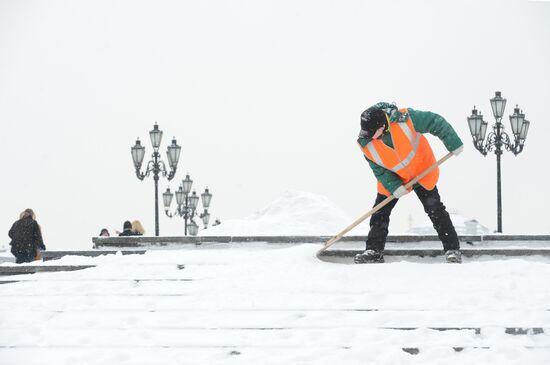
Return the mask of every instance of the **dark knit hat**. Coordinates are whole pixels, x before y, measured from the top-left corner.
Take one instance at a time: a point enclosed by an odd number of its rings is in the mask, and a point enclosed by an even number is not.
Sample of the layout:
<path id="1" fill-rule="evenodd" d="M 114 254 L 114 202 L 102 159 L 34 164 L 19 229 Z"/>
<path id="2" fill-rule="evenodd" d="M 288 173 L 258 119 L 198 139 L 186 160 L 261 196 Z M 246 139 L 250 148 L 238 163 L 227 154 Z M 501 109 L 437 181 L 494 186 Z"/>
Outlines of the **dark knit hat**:
<path id="1" fill-rule="evenodd" d="M 130 230 L 132 229 L 132 225 L 130 221 L 125 221 L 123 225 L 123 229 L 125 230 L 130 229 Z"/>
<path id="2" fill-rule="evenodd" d="M 372 138 L 378 129 L 384 126 L 387 126 L 387 120 L 386 113 L 382 109 L 375 107 L 370 107 L 364 111 L 361 115 L 361 136 L 365 138 Z"/>

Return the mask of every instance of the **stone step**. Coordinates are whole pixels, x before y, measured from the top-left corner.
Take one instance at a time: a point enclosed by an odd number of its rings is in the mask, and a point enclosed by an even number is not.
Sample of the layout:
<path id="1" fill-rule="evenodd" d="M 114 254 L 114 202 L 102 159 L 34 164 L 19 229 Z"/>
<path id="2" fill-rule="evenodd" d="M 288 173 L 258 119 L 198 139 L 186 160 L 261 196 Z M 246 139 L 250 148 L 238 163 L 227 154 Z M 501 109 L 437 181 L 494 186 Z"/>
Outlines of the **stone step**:
<path id="1" fill-rule="evenodd" d="M 33 353 L 41 350 L 58 351 L 61 349 L 65 350 L 76 349 L 85 349 L 97 352 L 99 347 L 102 351 L 115 349 L 119 350 L 128 349 L 135 351 L 139 349 L 154 350 L 186 349 L 191 350 L 201 350 L 201 352 L 219 349 L 235 349 L 228 354 L 233 355 L 240 355 L 242 350 L 244 353 L 250 349 L 284 349 L 311 348 L 311 346 L 297 345 L 267 345 L 259 346 L 223 345 L 148 345 L 136 346 L 126 345 L 98 346 L 96 347 L 88 345 L 50 345 L 46 346 L 40 345 L 0 345 L 0 349 L 33 349 Z M 450 346 L 438 345 L 432 346 L 428 345 L 424 349 L 433 348 L 437 348 L 442 349 L 447 348 L 451 348 L 456 352 L 460 352 L 467 349 L 476 350 L 488 350 L 496 348 L 489 346 Z M 550 350 L 550 346 L 540 345 L 517 345 L 510 348 L 518 348 L 530 350 Z M 424 347 L 402 347 L 401 350 L 410 354 L 415 355 L 419 354 Z M 336 349 L 352 349 L 356 346 L 332 346 L 320 345 L 319 348 L 338 350 Z M 502 345 L 497 347 L 502 350 Z M 236 349 L 244 348 L 240 351 Z M 362 349 L 366 348 L 363 345 Z"/>
<path id="2" fill-rule="evenodd" d="M 50 272 L 73 271 L 80 270 L 95 267 L 95 265 L 46 265 L 42 266 L 34 265 L 21 265 L 19 266 L 0 266 L 0 276 L 18 275 L 25 274 L 32 274 L 40 272 Z"/>
<path id="3" fill-rule="evenodd" d="M 139 330 L 161 330 L 166 329 L 170 330 L 201 331 L 266 331 L 319 330 L 329 330 L 333 327 L 307 327 L 303 326 L 297 327 L 287 327 L 257 326 L 235 327 L 222 327 L 218 326 L 212 327 L 198 327 L 194 326 L 170 327 L 156 326 L 154 327 L 140 327 Z M 486 334 L 484 328 L 480 327 L 408 327 L 386 326 L 376 326 L 374 327 L 362 327 L 377 330 L 408 331 L 423 330 L 427 330 L 440 332 L 455 331 L 471 331 L 476 335 Z M 543 327 L 505 327 L 502 332 L 505 334 L 515 336 L 528 336 L 545 334 L 546 333 Z M 103 330 L 113 330 L 128 331 L 130 327 L 119 328 L 115 327 L 96 327 L 96 329 Z M 65 330 L 69 330 L 74 328 L 66 325 L 58 328 L 53 322 L 49 329 L 54 330 L 60 329 Z M 496 333 L 492 328 L 489 333 L 493 335 Z M 4 325 L 5 330 L 12 327 Z M 79 328 L 75 326 L 75 331 Z"/>
<path id="4" fill-rule="evenodd" d="M 102 330 L 117 330 L 123 328 L 128 331 L 141 330 L 157 330 L 202 331 L 206 332 L 247 330 L 300 331 L 318 331 L 347 328 L 354 331 L 393 330 L 398 331 L 429 330 L 432 334 L 436 331 L 470 331 L 474 334 L 481 334 L 490 336 L 494 334 L 523 335 L 550 333 L 550 313 L 545 310 L 536 310 L 494 311 L 489 314 L 470 311 L 455 311 L 427 310 L 422 312 L 416 311 L 396 311 L 388 310 L 372 312 L 332 311 L 283 311 L 271 310 L 267 311 L 245 310 L 237 312 L 220 308 L 198 312 L 193 308 L 170 310 L 145 309 L 136 311 L 128 305 L 115 310 L 100 307 L 75 309 L 69 307 L 66 309 L 58 308 L 18 311 L 2 317 L 2 325 L 3 329 L 31 327 L 45 317 L 52 318 L 48 323 L 48 329 L 77 330 L 83 328 Z M 14 291 L 20 288 L 14 288 L 12 292 L 6 292 L 12 302 L 24 300 L 21 296 L 13 296 Z M 11 305 L 3 295 L 2 311 Z M 36 303 L 49 300 L 45 296 L 35 297 Z M 132 318 L 140 318 L 136 323 L 128 320 Z M 296 321 L 288 321 L 289 318 L 300 318 Z M 68 296 L 63 305 L 70 303 Z M 329 320 L 319 320 L 322 318 L 332 318 Z"/>
<path id="5" fill-rule="evenodd" d="M 468 257 L 488 255 L 491 256 L 532 256 L 536 255 L 545 256 L 550 256 L 550 248 L 535 248 L 531 249 L 527 248 L 462 248 L 461 251 L 463 256 Z M 407 256 L 434 257 L 444 255 L 444 251 L 441 249 L 403 249 L 389 248 L 384 251 L 384 256 Z M 328 249 L 319 256 L 324 257 L 332 257 L 351 258 L 358 254 L 363 252 L 365 250 L 332 249 Z"/>
<path id="6" fill-rule="evenodd" d="M 144 254 L 147 250 L 81 250 L 77 251 L 67 250 L 61 250 L 59 251 L 44 251 L 41 253 L 44 261 L 53 260 L 58 259 L 65 256 L 76 256 L 97 257 L 102 255 L 117 254 L 119 251 L 122 255 L 139 254 Z"/>
<path id="7" fill-rule="evenodd" d="M 347 326 L 341 326 L 329 328 L 265 328 L 255 327 L 217 328 L 213 326 L 209 328 L 199 328 L 144 326 L 138 328 L 118 327 L 99 327 L 89 324 L 83 327 L 73 327 L 63 323 L 58 324 L 48 322 L 48 326 L 42 326 L 35 337 L 38 343 L 50 347 L 79 347 L 84 341 L 85 346 L 102 347 L 154 347 L 158 346 L 175 347 L 223 347 L 228 346 L 261 348 L 264 344 L 270 347 L 300 346 L 300 339 L 311 338 L 319 338 L 317 344 L 321 346 L 345 346 L 350 342 L 344 338 L 329 338 L 326 334 L 332 330 L 343 331 L 349 330 L 362 338 L 391 338 L 395 343 L 408 344 L 413 348 L 425 343 L 428 347 L 436 340 L 441 346 L 473 346 L 486 347 L 494 345 L 496 340 L 501 345 L 519 346 L 524 345 L 543 345 L 550 347 L 545 332 L 534 333 L 533 329 L 526 329 L 526 334 L 508 333 L 501 334 L 490 329 L 485 333 L 482 327 L 480 336 L 475 334 L 475 329 L 458 330 L 454 329 L 429 329 L 425 327 L 411 328 L 362 327 L 361 329 Z M 3 324 L 0 340 L 0 345 L 17 347 L 36 346 L 36 343 L 28 338 L 17 336 L 23 327 L 14 327 Z M 455 332 L 445 334 L 449 331 Z"/>
<path id="8" fill-rule="evenodd" d="M 460 352 L 466 350 L 490 350 L 493 348 L 490 346 L 453 346 L 452 349 L 456 352 Z M 543 350 L 547 351 L 550 350 L 550 346 L 538 346 L 513 346 L 516 348 L 522 348 L 528 350 Z M 401 350 L 412 355 L 417 355 L 421 353 L 422 349 L 418 347 L 405 347 Z M 431 348 L 428 345 L 427 348 Z"/>
<path id="9" fill-rule="evenodd" d="M 155 363 L 155 361 L 143 362 L 152 359 L 151 351 L 155 354 L 156 363 L 273 363 L 328 364 L 327 359 L 336 359 L 331 363 L 379 363 L 372 358 L 381 359 L 380 363 L 408 363 L 407 358 L 413 361 L 418 359 L 422 363 L 433 363 L 444 364 L 448 363 L 479 364 L 499 363 L 491 360 L 496 356 L 499 360 L 510 356 L 505 363 L 530 364 L 545 364 L 544 360 L 550 352 L 550 346 L 538 345 L 516 345 L 504 347 L 498 344 L 491 346 L 476 346 L 458 345 L 454 346 L 429 344 L 417 347 L 404 347 L 397 344 L 384 346 L 381 356 L 366 356 L 369 352 L 380 353 L 381 348 L 369 344 L 349 346 L 320 345 L 316 346 L 300 344 L 275 346 L 266 344 L 260 346 L 216 345 L 158 345 L 134 346 L 93 346 L 89 345 L 69 346 L 46 346 L 37 344 L 20 346 L 0 345 L 1 355 L 18 360 L 17 364 L 38 364 L 37 359 L 55 359 L 56 363 L 69 364 L 76 363 L 80 364 L 95 363 L 91 359 L 107 359 L 107 363 Z M 458 357 L 464 350 L 467 360 L 451 358 L 453 352 Z M 249 360 L 258 353 L 263 354 L 264 360 Z M 440 354 L 447 361 L 430 361 L 436 356 Z M 297 354 L 298 362 L 286 354 Z M 399 360 L 391 361 L 395 356 L 400 353 Z M 474 362 L 468 360 L 477 357 L 482 359 Z M 348 351 L 352 352 L 357 356 L 349 357 Z M 428 359 L 421 359 L 424 354 Z"/>
<path id="10" fill-rule="evenodd" d="M 188 236 L 159 237 L 141 236 L 115 237 L 92 237 L 94 248 L 107 247 L 150 247 L 188 245 L 193 244 L 198 245 L 208 243 L 255 243 L 255 242 L 275 244 L 325 243 L 333 236 L 313 235 L 305 236 L 293 235 L 288 236 L 200 236 L 196 237 Z M 550 235 L 512 235 L 496 234 L 494 235 L 460 235 L 458 239 L 462 242 L 490 242 L 505 241 L 509 242 L 514 241 L 527 241 L 548 242 L 550 248 Z M 440 242 L 438 235 L 389 235 L 387 239 L 387 243 L 407 243 L 430 242 Z M 339 241 L 346 242 L 357 242 L 364 243 L 366 236 L 362 235 L 360 236 L 345 236 Z"/>

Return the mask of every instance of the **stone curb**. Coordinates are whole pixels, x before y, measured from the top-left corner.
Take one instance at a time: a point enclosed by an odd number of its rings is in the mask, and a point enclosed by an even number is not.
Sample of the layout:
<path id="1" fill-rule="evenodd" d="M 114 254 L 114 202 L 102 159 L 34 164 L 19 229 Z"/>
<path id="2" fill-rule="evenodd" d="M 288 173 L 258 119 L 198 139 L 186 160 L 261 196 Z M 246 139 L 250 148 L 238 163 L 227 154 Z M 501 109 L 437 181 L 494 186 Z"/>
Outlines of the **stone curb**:
<path id="1" fill-rule="evenodd" d="M 80 270 L 95 267 L 95 265 L 59 265 L 55 266 L 53 265 L 43 266 L 39 266 L 31 265 L 27 266 L 20 265 L 22 266 L 0 266 L 0 276 L 16 275 L 27 274 L 33 274 L 39 272 L 50 272 L 73 271 Z"/>
<path id="2" fill-rule="evenodd" d="M 127 247 L 164 246 L 182 244 L 223 243 L 244 243 L 253 242 L 285 244 L 306 243 L 323 243 L 329 240 L 332 236 L 201 236 L 197 237 L 183 236 L 161 237 L 135 236 L 128 237 L 92 237 L 93 248 L 110 247 Z M 515 241 L 547 241 L 550 248 L 550 235 L 502 235 L 462 235 L 458 237 L 461 242 Z M 389 235 L 386 242 L 393 243 L 440 242 L 438 235 Z M 341 239 L 342 242 L 364 242 L 367 236 L 346 236 Z"/>
<path id="3" fill-rule="evenodd" d="M 41 252 L 44 261 L 54 260 L 66 256 L 76 256 L 97 257 L 103 255 L 115 254 L 119 252 L 123 255 L 136 254 L 145 254 L 146 250 L 98 250 L 74 251 L 70 251 L 67 250 L 63 251 L 45 251 Z"/>

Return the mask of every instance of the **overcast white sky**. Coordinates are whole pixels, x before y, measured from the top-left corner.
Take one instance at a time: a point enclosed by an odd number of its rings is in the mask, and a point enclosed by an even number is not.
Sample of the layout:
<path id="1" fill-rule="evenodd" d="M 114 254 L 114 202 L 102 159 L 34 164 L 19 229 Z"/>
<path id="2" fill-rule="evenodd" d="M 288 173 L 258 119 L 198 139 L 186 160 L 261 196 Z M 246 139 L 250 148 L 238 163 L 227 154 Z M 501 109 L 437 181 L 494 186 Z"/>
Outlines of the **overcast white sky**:
<path id="1" fill-rule="evenodd" d="M 375 195 L 375 180 L 356 143 L 361 111 L 380 100 L 440 113 L 456 128 L 466 145 L 466 152 L 443 165 L 439 188 L 446 206 L 496 229 L 496 165 L 494 153 L 484 158 L 473 148 L 466 121 L 475 103 L 493 125 L 489 99 L 499 89 L 508 100 L 506 116 L 517 102 L 532 123 L 524 152 L 515 158 L 509 151 L 503 157 L 503 205 L 505 233 L 550 233 L 547 148 L 549 132 L 548 105 L 550 98 L 550 2 L 521 1 L 185 1 L 0 1 L 0 149 L 2 160 L 0 228 L 7 246 L 7 231 L 22 209 L 34 207 L 50 248 L 86 248 L 102 227 L 120 228 L 124 220 L 140 219 L 150 235 L 154 233 L 153 179 L 141 182 L 135 177 L 129 150 L 138 135 L 144 142 L 148 158 L 151 151 L 148 133 L 156 120 L 164 133 L 162 153 L 173 135 L 183 147 L 178 173 L 170 185 L 174 190 L 188 171 L 201 192 L 207 185 L 214 194 L 211 210 L 213 218 L 227 219 L 243 217 L 262 207 L 290 188 L 325 195 L 355 218 L 371 208 Z M 393 232 L 407 230 L 409 214 L 417 224 L 426 218 L 417 199 L 412 195 L 399 203 L 392 217 Z M 178 235 L 183 233 L 182 221 L 161 218 L 161 234 Z M 430 137 L 438 158 L 446 152 L 439 141 Z M 161 193 L 169 184 L 164 178 L 160 184 Z"/>

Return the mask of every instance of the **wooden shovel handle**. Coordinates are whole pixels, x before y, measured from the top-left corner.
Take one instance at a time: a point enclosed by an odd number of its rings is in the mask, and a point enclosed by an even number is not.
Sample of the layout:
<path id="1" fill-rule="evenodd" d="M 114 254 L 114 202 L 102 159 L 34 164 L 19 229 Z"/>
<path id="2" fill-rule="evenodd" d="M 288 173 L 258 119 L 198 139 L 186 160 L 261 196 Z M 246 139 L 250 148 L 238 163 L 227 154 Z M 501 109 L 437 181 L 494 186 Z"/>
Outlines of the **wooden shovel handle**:
<path id="1" fill-rule="evenodd" d="M 317 252 L 317 256 L 327 249 L 332 245 L 340 240 L 344 235 L 366 219 L 386 205 L 395 198 L 392 194 L 384 200 L 370 210 L 361 216 L 350 225 L 338 234 L 325 243 L 325 245 Z M 408 183 L 405 186 L 406 190 L 410 188 L 421 179 L 452 156 L 452 152 L 449 153 L 433 164 L 420 174 Z"/>

